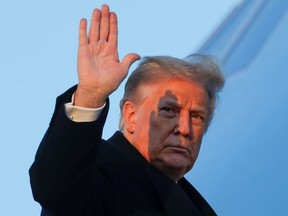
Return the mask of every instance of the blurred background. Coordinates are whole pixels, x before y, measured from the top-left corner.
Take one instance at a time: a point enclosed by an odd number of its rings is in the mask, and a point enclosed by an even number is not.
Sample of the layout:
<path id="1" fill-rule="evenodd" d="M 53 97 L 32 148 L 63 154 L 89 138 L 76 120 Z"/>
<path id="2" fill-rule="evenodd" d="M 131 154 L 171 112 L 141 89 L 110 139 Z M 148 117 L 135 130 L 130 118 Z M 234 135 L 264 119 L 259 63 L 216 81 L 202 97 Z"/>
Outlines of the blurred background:
<path id="1" fill-rule="evenodd" d="M 215 55 L 222 64 L 227 81 L 213 122 L 204 138 L 199 158 L 194 167 L 185 177 L 199 190 L 219 215 L 235 216 L 250 215 L 287 215 L 288 185 L 288 146 L 288 114 L 287 86 L 288 78 L 288 47 L 286 41 L 288 37 L 288 0 L 213 0 L 143 1 L 75 1 L 71 2 L 62 0 L 38 1 L 33 0 L 21 1 L 12 0 L 0 3 L 0 24 L 1 28 L 0 41 L 1 104 L 0 139 L 0 216 L 39 215 L 41 207 L 33 199 L 29 183 L 28 170 L 33 161 L 36 150 L 48 126 L 54 107 L 56 97 L 71 86 L 77 83 L 76 62 L 78 39 L 78 23 L 83 16 L 89 20 L 94 8 L 106 3 L 118 14 L 119 24 L 119 54 L 121 58 L 129 52 L 136 52 L 142 56 L 151 55 L 168 55 L 183 58 L 197 52 Z M 111 97 L 111 108 L 104 132 L 104 138 L 108 137 L 117 129 L 119 116 L 119 102 L 123 93 L 123 85 Z"/>

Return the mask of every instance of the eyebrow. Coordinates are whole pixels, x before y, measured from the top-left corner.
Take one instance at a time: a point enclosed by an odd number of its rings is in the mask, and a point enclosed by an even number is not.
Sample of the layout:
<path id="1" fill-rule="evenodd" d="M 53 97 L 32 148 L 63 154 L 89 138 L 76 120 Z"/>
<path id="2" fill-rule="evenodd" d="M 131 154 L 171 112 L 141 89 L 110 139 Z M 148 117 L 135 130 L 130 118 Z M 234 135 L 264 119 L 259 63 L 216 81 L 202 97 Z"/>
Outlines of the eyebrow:
<path id="1" fill-rule="evenodd" d="M 208 110 L 204 107 L 202 106 L 197 107 L 193 108 L 193 111 L 191 112 L 198 113 L 202 113 L 206 115 L 208 114 Z"/>
<path id="2" fill-rule="evenodd" d="M 170 98 L 167 97 L 163 98 L 163 99 L 159 101 L 159 105 L 163 105 L 166 104 L 171 106 L 180 107 L 181 107 L 181 103 L 180 105 L 176 99 L 174 99 Z"/>
<path id="3" fill-rule="evenodd" d="M 166 105 L 167 103 L 167 105 L 179 108 L 182 108 L 182 106 L 176 99 L 170 98 L 165 98 L 161 101 L 160 99 L 159 106 L 162 105 Z M 202 106 L 196 106 L 198 107 L 193 107 L 193 108 L 192 112 L 197 113 L 209 114 L 208 113 L 208 111 L 206 107 Z"/>

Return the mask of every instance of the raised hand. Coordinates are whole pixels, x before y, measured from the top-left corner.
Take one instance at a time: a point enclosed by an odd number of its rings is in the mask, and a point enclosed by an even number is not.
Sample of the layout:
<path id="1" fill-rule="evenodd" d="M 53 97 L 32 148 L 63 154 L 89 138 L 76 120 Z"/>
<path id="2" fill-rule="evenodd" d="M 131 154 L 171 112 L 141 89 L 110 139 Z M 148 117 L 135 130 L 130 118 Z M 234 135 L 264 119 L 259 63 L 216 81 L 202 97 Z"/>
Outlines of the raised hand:
<path id="1" fill-rule="evenodd" d="M 128 73 L 129 68 L 135 61 L 140 59 L 139 55 L 132 53 L 125 56 L 120 63 L 117 49 L 118 35 L 118 30 L 117 17 L 115 13 L 109 11 L 109 7 L 107 5 L 103 5 L 101 10 L 97 9 L 94 10 L 92 16 L 89 37 L 87 35 L 87 22 L 85 18 L 80 21 L 79 34 L 78 65 L 78 75 L 79 81 L 75 95 L 74 105 L 90 108 L 94 108 L 102 106 L 105 102 L 107 98 L 112 92 L 116 90 Z"/>

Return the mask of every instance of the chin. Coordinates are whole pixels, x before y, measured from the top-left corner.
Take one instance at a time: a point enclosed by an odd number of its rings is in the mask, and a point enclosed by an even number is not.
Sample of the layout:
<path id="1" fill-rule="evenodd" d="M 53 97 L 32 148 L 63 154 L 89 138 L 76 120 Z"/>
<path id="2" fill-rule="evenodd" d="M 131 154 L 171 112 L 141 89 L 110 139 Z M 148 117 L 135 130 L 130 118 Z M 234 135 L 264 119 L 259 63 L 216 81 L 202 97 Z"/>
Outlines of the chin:
<path id="1" fill-rule="evenodd" d="M 182 163 L 174 162 L 170 163 L 166 163 L 166 165 L 168 168 L 169 169 L 181 172 L 185 173 L 184 174 L 188 172 L 192 167 L 191 165 Z"/>
<path id="2" fill-rule="evenodd" d="M 184 167 L 192 167 L 194 163 L 195 162 L 191 160 L 191 159 L 186 156 L 184 156 L 180 154 L 172 154 L 174 155 L 170 155 L 170 156 L 165 158 L 164 160 L 166 164 L 176 168 L 179 167 L 179 168 Z"/>
<path id="3" fill-rule="evenodd" d="M 187 172 L 191 170 L 194 164 L 194 162 L 192 162 L 186 158 L 174 156 L 175 157 L 170 157 L 163 160 L 161 165 L 162 169 L 166 170 L 172 173 L 175 173 L 173 174 L 180 177 L 180 178 L 184 176 Z"/>

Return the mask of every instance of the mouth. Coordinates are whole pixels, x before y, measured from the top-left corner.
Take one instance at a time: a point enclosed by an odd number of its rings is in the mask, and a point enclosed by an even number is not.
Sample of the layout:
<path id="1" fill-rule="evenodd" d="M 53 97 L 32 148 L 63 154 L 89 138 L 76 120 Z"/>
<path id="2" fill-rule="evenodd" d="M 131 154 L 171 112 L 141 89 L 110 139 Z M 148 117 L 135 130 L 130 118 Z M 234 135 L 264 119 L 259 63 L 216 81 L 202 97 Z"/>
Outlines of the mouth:
<path id="1" fill-rule="evenodd" d="M 169 149 L 173 151 L 179 153 L 183 153 L 181 154 L 186 153 L 190 153 L 190 152 L 187 147 L 182 146 L 178 145 L 180 146 L 168 146 Z"/>

